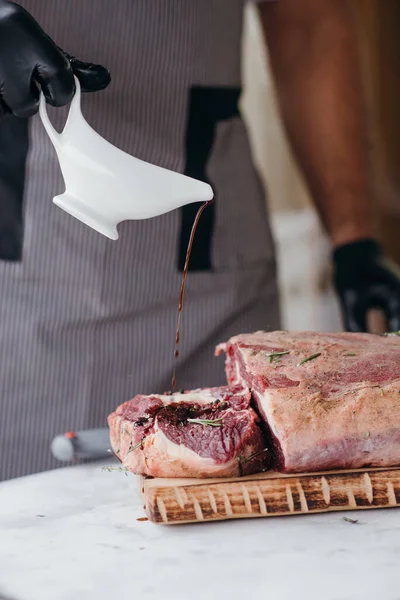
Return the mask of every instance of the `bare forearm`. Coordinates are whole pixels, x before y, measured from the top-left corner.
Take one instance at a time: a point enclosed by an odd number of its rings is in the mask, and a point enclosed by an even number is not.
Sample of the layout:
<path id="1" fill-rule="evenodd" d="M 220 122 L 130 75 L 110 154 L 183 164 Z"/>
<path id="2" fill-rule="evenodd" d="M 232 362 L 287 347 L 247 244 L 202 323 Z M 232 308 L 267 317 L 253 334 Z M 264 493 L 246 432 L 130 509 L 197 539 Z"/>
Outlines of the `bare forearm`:
<path id="1" fill-rule="evenodd" d="M 370 193 L 365 110 L 360 68 L 357 53 L 357 45 L 351 17 L 346 0 L 283 0 L 261 6 L 260 11 L 269 48 L 271 64 L 275 78 L 281 113 L 296 156 L 303 170 L 313 198 L 334 245 L 339 245 L 373 235 L 369 201 Z"/>

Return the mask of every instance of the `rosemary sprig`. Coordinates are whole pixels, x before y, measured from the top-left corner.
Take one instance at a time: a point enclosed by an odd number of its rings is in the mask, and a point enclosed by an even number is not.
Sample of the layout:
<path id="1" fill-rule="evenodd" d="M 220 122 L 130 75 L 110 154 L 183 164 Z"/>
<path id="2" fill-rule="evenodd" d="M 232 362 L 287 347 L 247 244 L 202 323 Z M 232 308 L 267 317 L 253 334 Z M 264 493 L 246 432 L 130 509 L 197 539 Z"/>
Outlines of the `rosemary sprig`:
<path id="1" fill-rule="evenodd" d="M 243 469 L 243 465 L 250 461 L 257 456 L 264 453 L 268 451 L 268 447 L 263 449 L 247 457 L 239 456 L 237 460 L 238 462 L 238 467 L 239 475 L 241 478 L 244 474 Z"/>
<path id="2" fill-rule="evenodd" d="M 240 461 L 242 465 L 245 464 L 250 461 L 254 458 L 263 453 L 268 452 L 268 448 L 263 448 L 263 449 L 255 453 L 254 453 L 247 457 L 240 457 Z"/>
<path id="3" fill-rule="evenodd" d="M 125 468 L 125 467 L 106 465 L 107 466 L 102 466 L 102 471 L 106 471 L 110 472 L 114 471 L 125 472 L 129 472 L 129 469 Z"/>
<path id="4" fill-rule="evenodd" d="M 347 354 L 343 354 L 343 356 L 348 357 L 352 357 L 357 356 L 356 353 L 345 353 Z"/>
<path id="5" fill-rule="evenodd" d="M 323 353 L 319 352 L 302 359 L 297 365 L 298 366 L 300 366 L 306 363 L 315 359 L 320 356 Z"/>
<path id="6" fill-rule="evenodd" d="M 352 519 L 348 517 L 342 517 L 343 520 L 350 523 L 355 524 L 357 524 L 359 521 L 359 519 Z"/>
<path id="7" fill-rule="evenodd" d="M 130 446 L 127 453 L 128 454 L 133 451 L 140 447 L 142 447 L 144 440 L 143 438 L 140 442 L 133 446 L 131 444 Z"/>
<path id="8" fill-rule="evenodd" d="M 221 427 L 222 425 L 222 418 L 214 419 L 215 420 L 207 419 L 189 418 L 188 417 L 187 422 L 204 426 Z"/>
<path id="9" fill-rule="evenodd" d="M 288 351 L 282 351 L 272 352 L 267 354 L 267 357 L 269 357 L 269 362 L 272 363 L 274 359 L 274 358 L 279 357 L 286 355 L 290 353 L 289 349 Z"/>

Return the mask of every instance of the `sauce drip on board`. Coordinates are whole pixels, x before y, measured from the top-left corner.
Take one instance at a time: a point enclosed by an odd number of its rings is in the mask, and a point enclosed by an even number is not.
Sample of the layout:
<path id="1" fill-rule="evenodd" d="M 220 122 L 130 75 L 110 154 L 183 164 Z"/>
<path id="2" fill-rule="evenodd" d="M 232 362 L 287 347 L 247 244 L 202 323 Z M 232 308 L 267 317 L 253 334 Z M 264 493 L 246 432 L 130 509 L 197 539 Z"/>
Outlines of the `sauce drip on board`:
<path id="1" fill-rule="evenodd" d="M 174 356 L 177 360 L 179 357 L 179 351 L 181 323 L 181 317 L 183 309 L 184 297 L 189 264 L 194 239 L 197 227 L 201 216 L 206 207 L 214 201 L 210 200 L 203 203 L 198 210 L 192 228 L 187 249 L 182 278 L 178 310 L 178 314 L 176 331 Z M 174 392 L 176 387 L 176 367 L 173 371 L 171 387 L 172 387 L 172 392 Z"/>

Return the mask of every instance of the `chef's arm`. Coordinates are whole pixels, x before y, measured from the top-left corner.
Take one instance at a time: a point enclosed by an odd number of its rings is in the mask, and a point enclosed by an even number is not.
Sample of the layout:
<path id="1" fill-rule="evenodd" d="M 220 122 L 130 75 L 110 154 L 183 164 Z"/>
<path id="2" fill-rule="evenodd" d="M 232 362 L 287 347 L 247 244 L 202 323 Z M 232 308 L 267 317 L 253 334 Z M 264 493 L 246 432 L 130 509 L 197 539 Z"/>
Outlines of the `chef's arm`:
<path id="1" fill-rule="evenodd" d="M 384 257 L 380 246 L 374 237 L 373 221 L 371 212 L 365 98 L 362 86 L 356 32 L 347 0 L 278 0 L 260 4 L 259 8 L 270 56 L 270 61 L 275 80 L 280 109 L 294 152 L 303 171 L 313 199 L 334 246 L 334 278 L 342 309 L 344 325 L 350 331 L 368 331 L 368 318 L 371 309 L 380 309 L 384 314 L 388 330 L 400 330 L 400 274 Z"/>
<path id="2" fill-rule="evenodd" d="M 347 0 L 280 0 L 260 4 L 260 13 L 270 56 L 270 61 L 275 80 L 280 109 L 294 152 L 303 171 L 312 196 L 325 226 L 335 246 L 373 235 L 369 203 L 368 163 L 364 101 L 355 34 Z"/>

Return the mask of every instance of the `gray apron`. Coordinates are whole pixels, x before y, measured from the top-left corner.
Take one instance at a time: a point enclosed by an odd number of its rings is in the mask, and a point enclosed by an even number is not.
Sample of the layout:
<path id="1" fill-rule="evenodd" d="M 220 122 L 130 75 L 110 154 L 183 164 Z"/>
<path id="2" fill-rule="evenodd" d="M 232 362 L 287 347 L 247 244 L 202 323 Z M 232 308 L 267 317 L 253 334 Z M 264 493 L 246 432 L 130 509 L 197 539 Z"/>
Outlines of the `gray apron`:
<path id="1" fill-rule="evenodd" d="M 261 184 L 253 166 L 246 131 L 237 108 L 241 82 L 240 64 L 243 0 L 50 0 L 20 0 L 54 40 L 72 55 L 108 65 L 113 79 L 109 90 L 83 98 L 83 113 L 94 129 L 118 147 L 146 161 L 210 181 L 216 192 L 216 203 L 202 219 L 188 280 L 182 326 L 182 342 L 176 377 L 179 389 L 223 384 L 225 379 L 222 361 L 213 357 L 214 346 L 234 334 L 279 326 L 274 252 Z M 31 119 L 25 177 L 22 261 L 14 262 L 0 261 L 0 387 L 1 407 L 0 430 L 0 480 L 57 467 L 48 450 L 53 436 L 64 431 L 106 426 L 107 413 L 135 394 L 170 390 L 177 311 L 183 256 L 193 216 L 193 206 L 147 221 L 122 223 L 119 242 L 110 241 L 52 205 L 52 197 L 64 189 L 55 154 L 38 117 Z M 67 110 L 51 110 L 53 123 L 61 129 Z"/>

